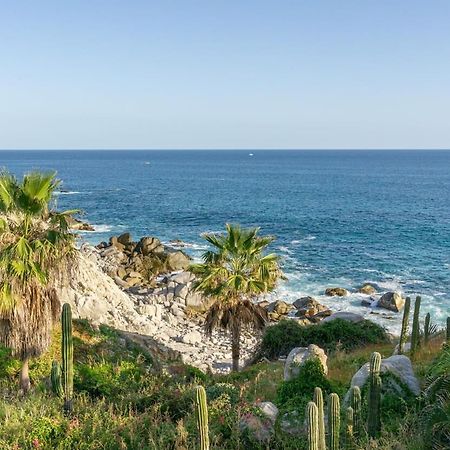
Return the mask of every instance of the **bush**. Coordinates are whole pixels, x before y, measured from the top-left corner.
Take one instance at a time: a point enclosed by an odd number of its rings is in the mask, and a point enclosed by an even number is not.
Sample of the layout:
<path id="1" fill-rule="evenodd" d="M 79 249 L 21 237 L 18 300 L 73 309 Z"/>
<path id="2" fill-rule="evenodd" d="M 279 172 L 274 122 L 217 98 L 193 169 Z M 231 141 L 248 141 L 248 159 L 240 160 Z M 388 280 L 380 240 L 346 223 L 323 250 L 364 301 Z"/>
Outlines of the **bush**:
<path id="1" fill-rule="evenodd" d="M 315 387 L 319 387 L 323 390 L 324 395 L 333 392 L 333 385 L 325 376 L 322 364 L 316 357 L 308 360 L 300 366 L 298 375 L 294 378 L 287 381 L 283 381 L 279 387 L 277 395 L 279 405 L 282 406 L 286 405 L 299 407 L 299 411 L 303 411 L 308 401 L 312 401 Z"/>
<path id="2" fill-rule="evenodd" d="M 268 327 L 265 332 L 262 340 L 260 353 L 261 357 L 265 357 L 274 359 L 287 354 L 295 347 L 305 347 L 311 344 L 316 344 L 328 352 L 336 350 L 338 347 L 345 350 L 349 350 L 369 344 L 387 342 L 388 340 L 385 330 L 377 324 L 367 320 L 358 323 L 354 323 L 339 319 L 315 325 L 306 326 L 302 326 L 292 320 L 284 320 L 273 326 Z"/>

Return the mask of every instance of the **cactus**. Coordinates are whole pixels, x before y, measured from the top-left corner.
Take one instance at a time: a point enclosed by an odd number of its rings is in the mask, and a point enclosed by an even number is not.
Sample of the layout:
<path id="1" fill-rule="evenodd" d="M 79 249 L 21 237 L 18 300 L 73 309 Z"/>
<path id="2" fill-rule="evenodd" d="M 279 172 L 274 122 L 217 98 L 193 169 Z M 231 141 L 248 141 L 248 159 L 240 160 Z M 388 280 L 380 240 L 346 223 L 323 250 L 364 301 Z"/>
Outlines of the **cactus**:
<path id="1" fill-rule="evenodd" d="M 318 408 L 315 402 L 311 402 L 308 403 L 306 411 L 307 434 L 308 436 L 308 450 L 319 450 L 319 427 Z"/>
<path id="2" fill-rule="evenodd" d="M 62 369 L 64 381 L 64 410 L 66 414 L 70 414 L 72 410 L 73 380 L 73 351 L 72 328 L 72 317 L 70 305 L 66 303 L 62 308 Z"/>
<path id="3" fill-rule="evenodd" d="M 354 386 L 351 391 L 351 406 L 353 410 L 353 433 L 355 437 L 359 437 L 362 433 L 362 423 L 361 400 L 361 391 L 358 386 Z"/>
<path id="4" fill-rule="evenodd" d="M 346 418 L 345 439 L 345 449 L 350 450 L 354 447 L 354 412 L 352 407 L 348 407 L 346 411 Z"/>
<path id="5" fill-rule="evenodd" d="M 369 389 L 368 412 L 368 436 L 375 439 L 379 434 L 381 430 L 380 408 L 381 404 L 381 379 L 380 375 L 381 361 L 381 356 L 378 352 L 374 352 L 371 357 L 370 364 L 370 380 Z"/>
<path id="6" fill-rule="evenodd" d="M 323 396 L 322 391 L 320 387 L 316 387 L 314 391 L 314 395 L 313 399 L 315 404 L 317 405 L 318 411 L 318 434 L 319 432 L 318 440 L 319 438 L 318 449 L 321 450 L 326 450 L 325 434 L 324 411 Z"/>
<path id="7" fill-rule="evenodd" d="M 421 298 L 422 297 L 418 296 L 416 298 L 414 310 L 413 325 L 412 329 L 411 344 L 411 352 L 412 354 L 417 350 L 419 346 L 420 330 L 419 320 L 420 310 Z"/>
<path id="8" fill-rule="evenodd" d="M 427 344 L 429 340 L 431 329 L 431 318 L 430 313 L 427 313 L 425 317 L 424 328 L 424 343 Z"/>
<path id="9" fill-rule="evenodd" d="M 206 398 L 206 394 L 205 390 L 202 386 L 198 386 L 196 390 L 197 416 L 197 421 L 199 434 L 200 446 L 200 450 L 209 450 L 209 439 L 208 416 L 208 410 Z"/>
<path id="10" fill-rule="evenodd" d="M 329 436 L 329 450 L 339 450 L 340 446 L 339 442 L 340 428 L 340 405 L 339 396 L 333 392 L 329 397 L 328 408 L 328 414 Z"/>
<path id="11" fill-rule="evenodd" d="M 53 361 L 52 365 L 51 374 L 51 384 L 54 394 L 61 398 L 63 398 L 64 392 L 63 393 L 62 380 L 61 367 L 59 363 L 57 361 Z"/>
<path id="12" fill-rule="evenodd" d="M 408 335 L 409 322 L 410 304 L 410 297 L 407 297 L 405 301 L 403 316 L 402 323 L 400 338 L 398 352 L 398 354 L 402 354 L 404 351 L 404 346 L 407 341 Z"/>
<path id="13" fill-rule="evenodd" d="M 446 326 L 446 339 L 447 343 L 450 343 L 450 317 L 447 317 Z"/>

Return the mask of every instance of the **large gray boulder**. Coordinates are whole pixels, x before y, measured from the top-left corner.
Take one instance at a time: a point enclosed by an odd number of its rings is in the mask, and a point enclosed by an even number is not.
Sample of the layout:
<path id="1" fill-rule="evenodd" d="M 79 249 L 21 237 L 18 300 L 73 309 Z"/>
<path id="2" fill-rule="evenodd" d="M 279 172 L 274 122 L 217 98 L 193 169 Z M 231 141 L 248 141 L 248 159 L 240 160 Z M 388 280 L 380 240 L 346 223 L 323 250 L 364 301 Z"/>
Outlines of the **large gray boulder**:
<path id="1" fill-rule="evenodd" d="M 396 292 L 387 292 L 379 299 L 378 306 L 392 311 L 397 312 L 401 311 L 404 305 L 405 301 L 402 297 L 400 293 Z"/>
<path id="2" fill-rule="evenodd" d="M 189 267 L 190 263 L 190 258 L 181 251 L 174 251 L 176 252 L 172 252 L 168 253 L 166 261 L 168 268 L 172 271 L 185 270 Z"/>
<path id="3" fill-rule="evenodd" d="M 327 361 L 327 357 L 323 349 L 311 343 L 308 347 L 297 347 L 291 350 L 286 360 L 284 370 L 284 380 L 289 380 L 298 376 L 300 367 L 308 360 L 313 358 L 317 358 L 321 363 L 325 374 L 329 373 L 328 372 Z"/>
<path id="4" fill-rule="evenodd" d="M 381 372 L 389 372 L 398 377 L 400 381 L 406 385 L 412 393 L 416 396 L 420 394 L 420 384 L 414 373 L 410 359 L 404 355 L 394 355 L 381 361 Z M 351 381 L 351 386 L 345 397 L 346 401 L 349 399 L 351 388 L 355 386 L 362 388 L 368 380 L 370 372 L 369 362 L 365 364 L 356 372 Z"/>

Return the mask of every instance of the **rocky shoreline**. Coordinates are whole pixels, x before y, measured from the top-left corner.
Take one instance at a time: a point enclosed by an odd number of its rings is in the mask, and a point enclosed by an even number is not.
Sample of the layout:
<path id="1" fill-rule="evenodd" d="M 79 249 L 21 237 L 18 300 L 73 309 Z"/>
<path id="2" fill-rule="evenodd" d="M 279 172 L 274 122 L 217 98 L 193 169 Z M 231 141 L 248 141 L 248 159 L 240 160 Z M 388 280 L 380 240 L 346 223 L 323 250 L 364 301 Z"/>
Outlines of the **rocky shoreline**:
<path id="1" fill-rule="evenodd" d="M 205 337 L 203 330 L 204 316 L 210 301 L 193 289 L 194 276 L 187 270 L 191 261 L 188 255 L 180 250 L 164 246 L 156 237 L 144 237 L 135 243 L 128 232 L 111 238 L 109 242 L 103 242 L 95 247 L 84 243 L 80 249 L 78 262 L 74 267 L 72 279 L 69 284 L 61 288 L 61 297 L 73 305 L 75 316 L 88 319 L 95 325 L 105 324 L 121 331 L 126 339 L 137 340 L 157 356 L 166 359 L 177 359 L 206 371 L 225 373 L 231 369 L 231 348 L 228 335 L 220 330 L 216 331 L 210 339 Z M 362 321 L 365 317 L 361 314 L 341 311 L 334 312 L 311 296 L 296 299 L 292 304 L 281 300 L 259 302 L 267 310 L 271 323 L 287 318 L 297 321 L 301 325 L 308 325 L 340 318 L 353 321 Z M 373 307 L 375 303 L 392 311 L 401 310 L 404 301 L 398 293 L 389 292 L 380 298 L 370 297 L 367 302 Z M 258 333 L 244 332 L 242 338 L 242 360 L 244 364 L 254 357 L 260 338 Z M 326 295 L 339 297 L 349 294 L 346 289 L 333 287 L 326 290 Z M 372 285 L 363 285 L 360 291 L 372 296 L 376 292 Z"/>

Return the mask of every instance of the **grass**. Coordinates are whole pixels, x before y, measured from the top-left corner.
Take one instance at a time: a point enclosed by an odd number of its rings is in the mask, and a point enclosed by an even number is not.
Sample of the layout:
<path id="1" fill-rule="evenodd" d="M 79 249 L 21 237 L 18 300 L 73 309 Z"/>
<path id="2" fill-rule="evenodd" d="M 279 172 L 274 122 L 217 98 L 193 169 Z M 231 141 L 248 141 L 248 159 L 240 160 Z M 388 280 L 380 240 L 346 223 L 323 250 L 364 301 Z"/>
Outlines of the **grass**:
<path id="1" fill-rule="evenodd" d="M 194 387 L 202 383 L 207 391 L 210 422 L 211 450 L 252 449 L 291 450 L 306 448 L 303 435 L 293 436 L 281 431 L 279 425 L 269 443 L 260 445 L 244 433 L 239 425 L 242 418 L 250 414 L 259 415 L 253 405 L 259 401 L 271 401 L 281 408 L 280 416 L 296 408 L 295 402 L 281 404 L 279 395 L 283 380 L 284 367 L 282 362 L 263 362 L 250 366 L 241 372 L 222 376 L 212 376 L 177 362 L 166 362 L 161 366 L 153 361 L 151 356 L 131 341 L 125 341 L 116 331 L 104 326 L 95 330 L 85 321 L 74 321 L 75 392 L 73 417 L 65 417 L 62 411 L 62 401 L 51 394 L 48 378 L 53 359 L 60 359 L 59 332 L 55 332 L 52 346 L 46 354 L 31 363 L 30 368 L 33 389 L 28 397 L 21 397 L 17 391 L 17 377 L 21 363 L 9 357 L 6 349 L 0 349 L 0 449 L 5 450 L 50 450 L 83 449 L 189 450 L 198 448 L 194 399 Z M 428 445 L 422 432 L 423 424 L 415 409 L 409 407 L 400 414 L 394 410 L 379 440 L 371 444 L 370 449 L 426 450 Z M 378 351 L 384 356 L 392 355 L 394 344 L 383 342 L 376 344 L 370 343 L 361 348 L 345 349 L 338 345 L 328 354 L 328 380 L 341 395 L 347 390 L 353 374 L 368 360 L 372 351 Z M 413 361 L 417 374 L 424 379 L 442 347 L 442 336 L 438 336 L 415 354 Z M 364 443 L 355 449 L 369 448 Z"/>

